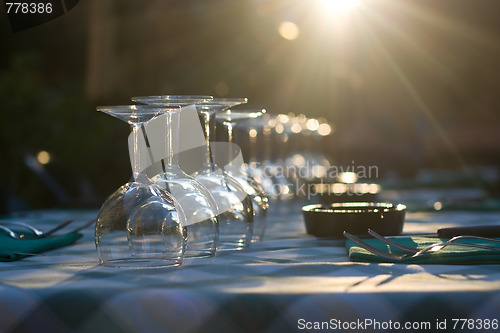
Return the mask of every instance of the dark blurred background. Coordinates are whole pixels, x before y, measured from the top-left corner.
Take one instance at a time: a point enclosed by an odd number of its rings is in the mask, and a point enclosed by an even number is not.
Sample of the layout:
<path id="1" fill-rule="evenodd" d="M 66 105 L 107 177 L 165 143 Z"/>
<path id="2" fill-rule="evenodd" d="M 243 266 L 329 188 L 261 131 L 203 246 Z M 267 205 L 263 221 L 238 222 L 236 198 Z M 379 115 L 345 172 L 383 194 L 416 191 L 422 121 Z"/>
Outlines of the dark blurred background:
<path id="1" fill-rule="evenodd" d="M 131 177 L 127 145 L 128 125 L 96 111 L 96 105 L 128 104 L 131 96 L 163 94 L 205 94 L 217 97 L 247 97 L 250 104 L 265 107 L 270 114 L 291 113 L 327 118 L 334 129 L 324 148 L 333 164 L 378 165 L 380 177 L 406 179 L 414 177 L 423 169 L 452 171 L 485 167 L 495 172 L 500 164 L 500 19 L 500 2 L 467 0 L 361 0 L 357 1 L 321 0 L 149 0 L 80 0 L 77 6 L 61 17 L 30 29 L 12 33 L 4 8 L 0 9 L 0 106 L 3 124 L 0 134 L 0 171 L 4 178 L 0 185 L 2 211 L 30 208 L 44 208 L 66 205 L 98 207 L 103 199 Z"/>

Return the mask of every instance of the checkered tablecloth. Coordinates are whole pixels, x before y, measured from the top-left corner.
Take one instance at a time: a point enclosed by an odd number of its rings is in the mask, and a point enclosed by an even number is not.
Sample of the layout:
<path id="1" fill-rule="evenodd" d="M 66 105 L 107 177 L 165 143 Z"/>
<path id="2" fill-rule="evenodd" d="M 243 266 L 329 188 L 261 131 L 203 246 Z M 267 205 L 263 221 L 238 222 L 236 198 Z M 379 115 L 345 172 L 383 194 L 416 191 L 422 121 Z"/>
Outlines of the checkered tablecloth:
<path id="1" fill-rule="evenodd" d="M 388 328 L 389 323 L 420 325 L 419 332 L 436 332 L 438 323 L 445 323 L 448 331 L 452 331 L 453 319 L 500 320 L 500 265 L 467 266 L 451 265 L 405 265 L 354 263 L 348 260 L 343 241 L 314 238 L 306 234 L 300 210 L 301 203 L 295 202 L 273 207 L 265 240 L 242 252 L 225 253 L 209 259 L 186 259 L 182 267 L 163 269 L 129 270 L 107 268 L 99 265 L 92 230 L 84 230 L 84 236 L 75 245 L 47 252 L 42 256 L 29 257 L 20 261 L 0 263 L 0 332 L 119 332 L 123 331 L 166 332 L 276 332 L 305 331 L 309 328 L 320 328 L 324 331 L 363 332 L 398 331 Z M 433 213 L 408 213 L 404 232 L 431 232 L 443 226 L 499 223 L 500 213 L 456 212 L 437 212 Z M 57 211 L 36 211 L 19 217 L 24 221 L 36 224 L 42 229 L 70 217 L 82 223 L 96 217 L 97 211 Z M 464 332 L 492 332 L 496 330 L 477 330 L 477 324 L 472 330 L 465 327 Z M 421 328 L 428 322 L 432 325 L 429 330 Z M 371 321 L 373 325 L 362 325 Z"/>

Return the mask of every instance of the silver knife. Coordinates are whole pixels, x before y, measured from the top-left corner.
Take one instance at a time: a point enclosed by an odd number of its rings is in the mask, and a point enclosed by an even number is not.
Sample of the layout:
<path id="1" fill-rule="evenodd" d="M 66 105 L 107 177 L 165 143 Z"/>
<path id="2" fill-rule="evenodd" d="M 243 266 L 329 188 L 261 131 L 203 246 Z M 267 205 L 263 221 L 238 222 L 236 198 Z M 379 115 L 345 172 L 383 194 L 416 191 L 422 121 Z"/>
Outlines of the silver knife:
<path id="1" fill-rule="evenodd" d="M 500 237 L 500 225 L 489 225 L 487 226 L 469 226 L 451 227 L 439 228 L 436 233 L 432 233 L 420 232 L 414 233 L 410 232 L 395 236 L 386 236 L 392 238 L 398 238 L 415 236 L 428 237 L 450 238 L 461 235 L 476 236 L 494 238 Z"/>

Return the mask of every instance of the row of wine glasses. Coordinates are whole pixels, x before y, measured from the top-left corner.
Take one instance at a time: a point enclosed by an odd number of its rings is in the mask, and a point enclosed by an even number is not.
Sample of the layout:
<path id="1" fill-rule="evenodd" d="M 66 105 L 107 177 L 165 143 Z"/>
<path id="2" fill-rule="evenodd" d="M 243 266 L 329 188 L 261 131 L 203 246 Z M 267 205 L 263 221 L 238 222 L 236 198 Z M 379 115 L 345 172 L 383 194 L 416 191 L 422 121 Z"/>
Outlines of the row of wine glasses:
<path id="1" fill-rule="evenodd" d="M 230 144 L 228 152 L 230 161 L 235 161 L 231 158 L 235 156 L 240 156 L 240 163 L 229 163 L 226 168 L 227 172 L 241 184 L 252 202 L 253 216 L 253 236 L 252 241 L 259 241 L 263 239 L 265 231 L 269 204 L 267 195 L 258 181 L 243 170 L 244 162 L 243 157 L 239 146 L 234 144 L 238 136 L 234 131 L 241 122 L 248 119 L 254 119 L 262 116 L 266 113 L 266 109 L 228 109 L 221 112 L 217 113 L 216 118 L 222 126 L 223 130 L 226 134 L 226 139 Z"/>
<path id="2" fill-rule="evenodd" d="M 137 97 L 131 99 L 139 105 L 104 106 L 97 109 L 130 124 L 129 149 L 133 174 L 132 179 L 109 197 L 100 209 L 96 226 L 96 244 L 101 264 L 117 267 L 160 267 L 181 265 L 184 257 L 209 257 L 220 251 L 241 250 L 249 246 L 250 242 L 261 240 L 264 234 L 268 204 L 267 196 L 255 180 L 241 172 L 240 167 L 243 162 L 239 148 L 232 141 L 232 131 L 237 120 L 254 117 L 264 112 L 233 112 L 228 109 L 239 104 L 246 103 L 247 99 L 214 99 L 210 96 L 179 96 L 168 95 Z M 221 120 L 231 137 L 228 143 L 214 142 L 216 118 Z"/>

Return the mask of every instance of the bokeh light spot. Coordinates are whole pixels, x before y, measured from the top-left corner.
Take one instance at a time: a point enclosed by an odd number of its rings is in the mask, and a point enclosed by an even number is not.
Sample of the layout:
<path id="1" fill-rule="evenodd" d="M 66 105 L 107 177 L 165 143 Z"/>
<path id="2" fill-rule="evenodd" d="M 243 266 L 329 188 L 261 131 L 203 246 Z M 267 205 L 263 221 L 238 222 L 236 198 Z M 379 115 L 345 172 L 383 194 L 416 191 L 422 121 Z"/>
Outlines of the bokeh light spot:
<path id="1" fill-rule="evenodd" d="M 50 154 L 46 151 L 40 151 L 37 155 L 37 161 L 42 164 L 48 164 L 50 162 L 51 158 Z"/>
<path id="2" fill-rule="evenodd" d="M 299 34 L 299 30 L 298 26 L 294 23 L 289 21 L 284 21 L 278 26 L 278 31 L 281 37 L 288 40 L 296 40 Z"/>
<path id="3" fill-rule="evenodd" d="M 300 133 L 302 130 L 302 128 L 300 124 L 299 123 L 295 123 L 290 127 L 292 128 L 290 128 L 293 133 Z"/>
<path id="4" fill-rule="evenodd" d="M 311 131 L 316 131 L 319 127 L 319 123 L 317 119 L 312 118 L 307 120 L 306 125 L 307 129 Z"/>
<path id="5" fill-rule="evenodd" d="M 354 172 L 343 172 L 338 175 L 338 178 L 339 182 L 346 183 L 353 183 L 357 182 L 358 178 L 357 174 Z"/>
<path id="6" fill-rule="evenodd" d="M 325 136 L 329 135 L 332 131 L 332 129 L 330 125 L 326 123 L 322 123 L 324 124 L 320 124 L 317 130 L 317 131 L 321 136 Z"/>
<path id="7" fill-rule="evenodd" d="M 275 128 L 276 132 L 280 134 L 284 132 L 284 126 L 281 124 L 277 124 Z"/>

